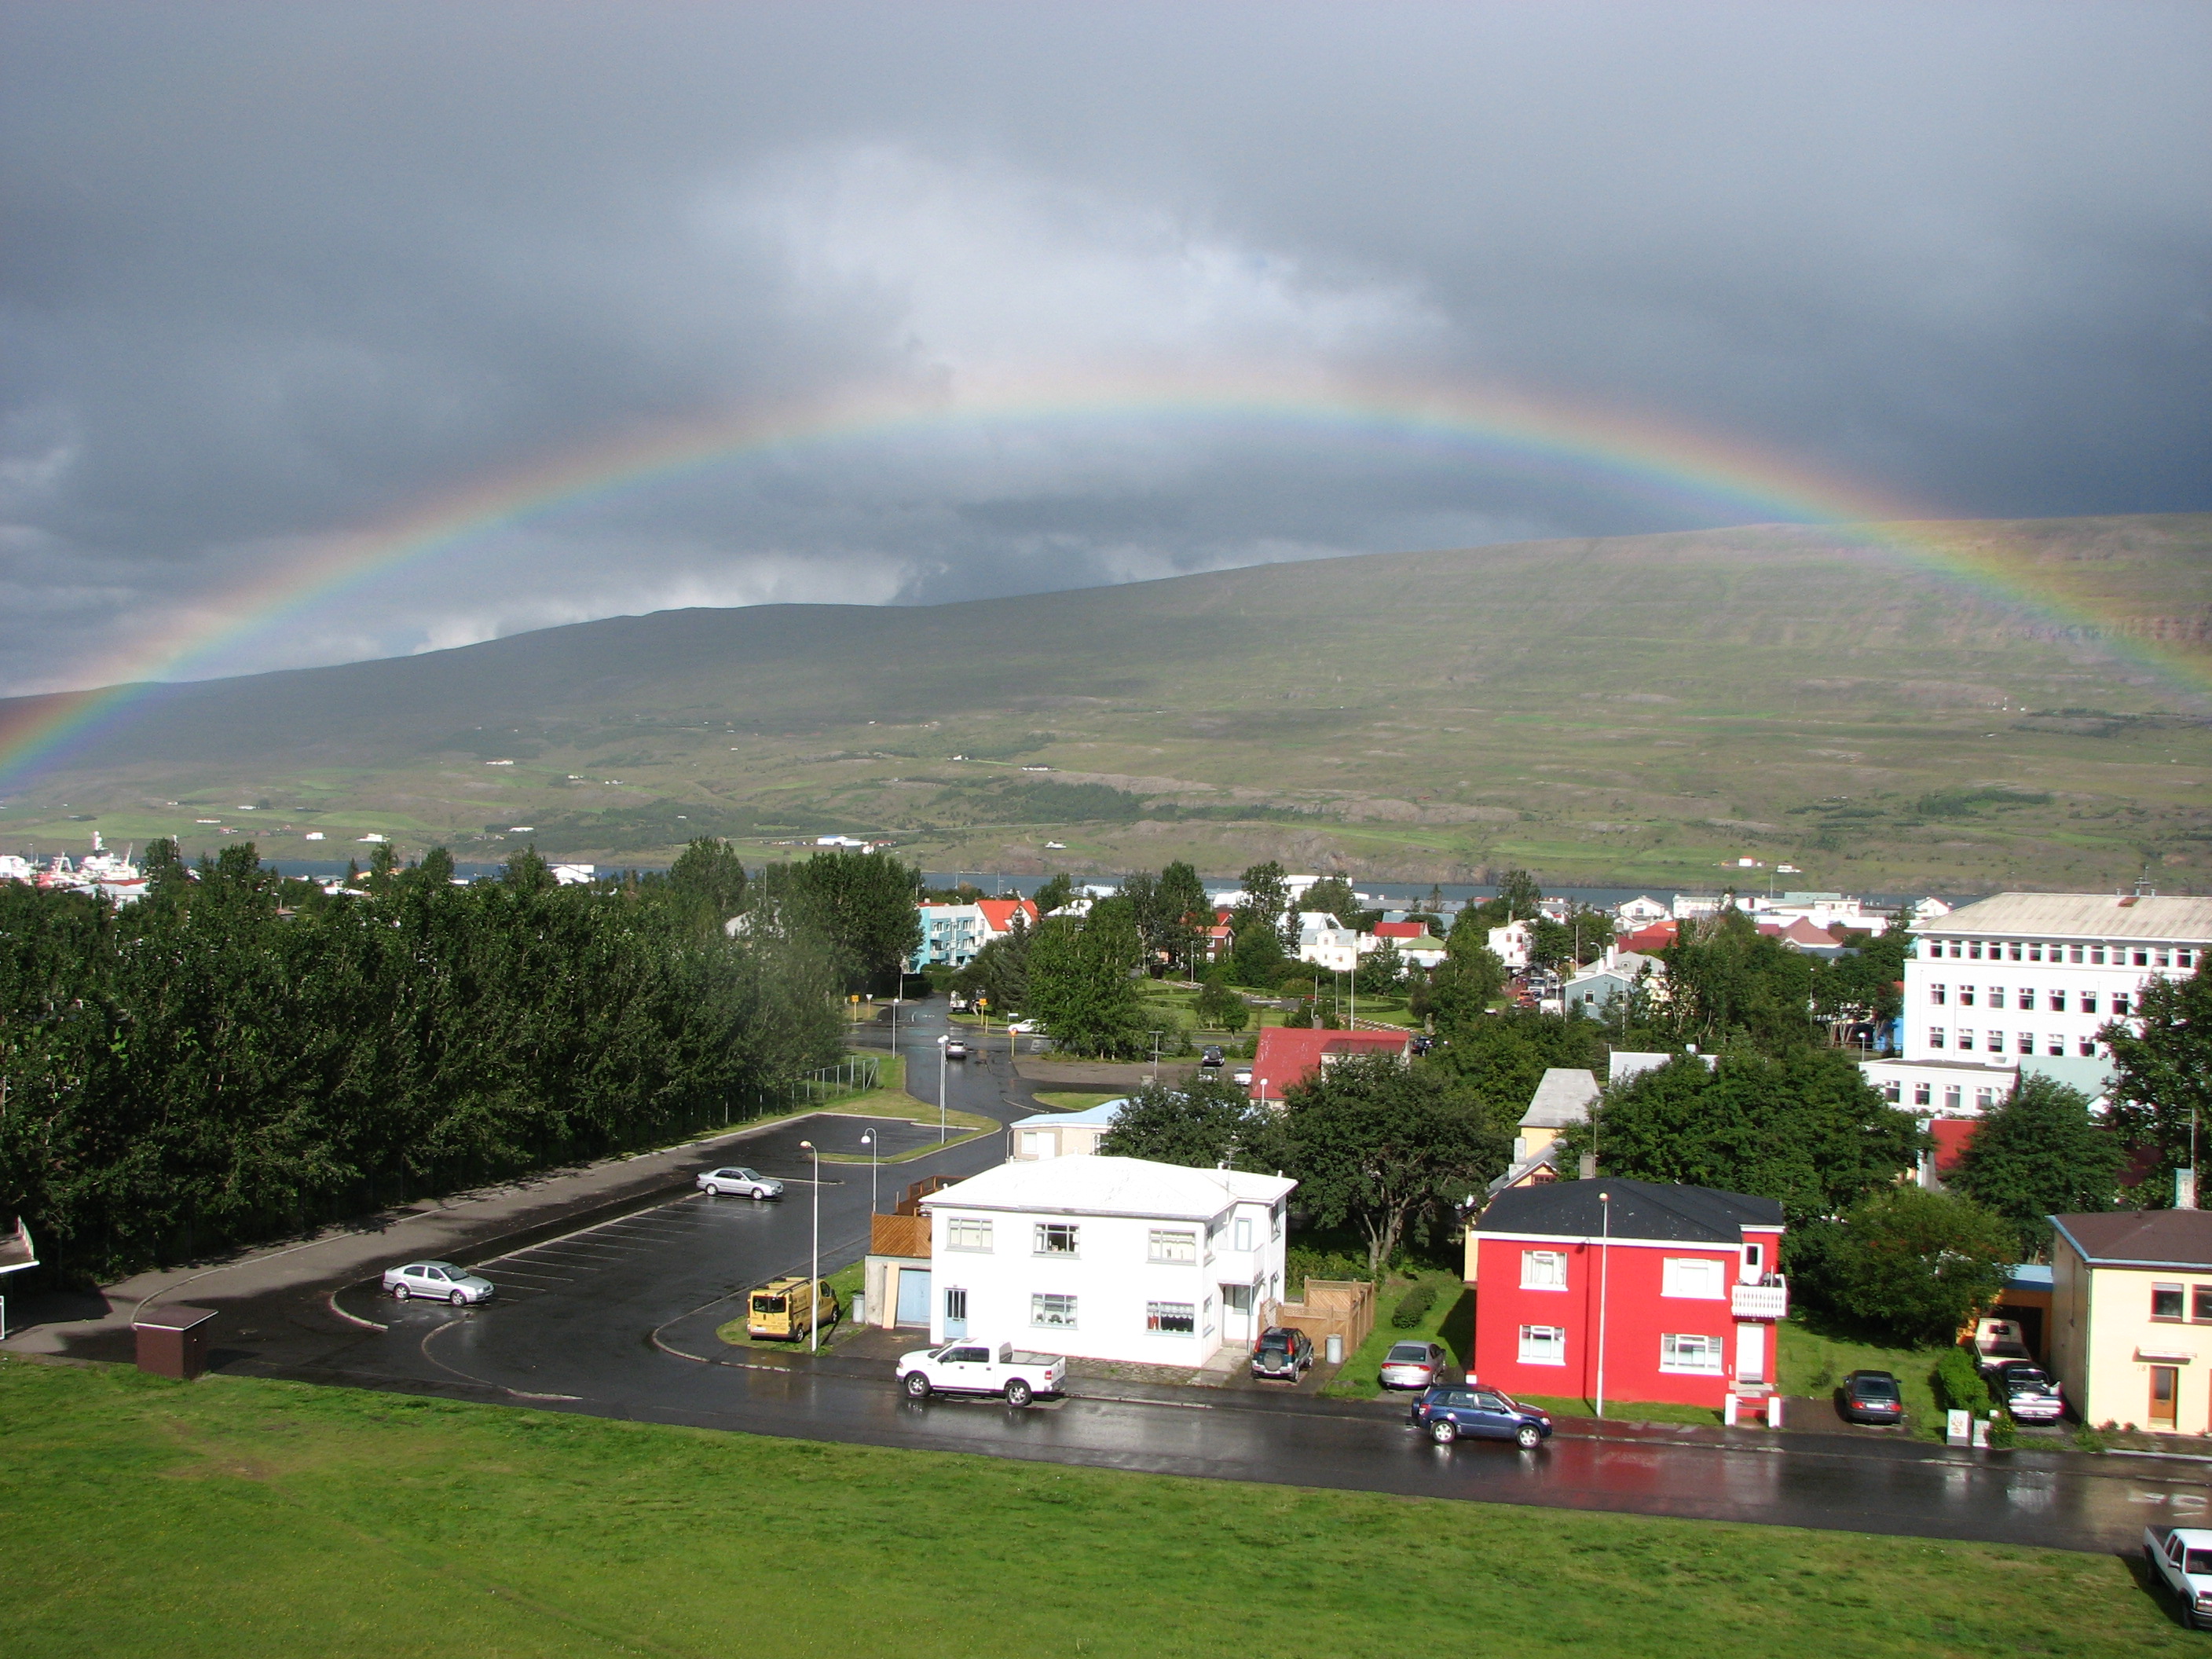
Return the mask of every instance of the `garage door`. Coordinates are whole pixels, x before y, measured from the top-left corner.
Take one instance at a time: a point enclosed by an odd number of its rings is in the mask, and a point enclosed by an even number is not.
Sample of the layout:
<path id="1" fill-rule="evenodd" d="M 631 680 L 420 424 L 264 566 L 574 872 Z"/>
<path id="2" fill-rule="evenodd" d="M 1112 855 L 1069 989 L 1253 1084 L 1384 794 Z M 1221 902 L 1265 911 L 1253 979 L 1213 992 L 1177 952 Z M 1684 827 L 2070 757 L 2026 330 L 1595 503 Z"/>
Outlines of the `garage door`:
<path id="1" fill-rule="evenodd" d="M 931 1297 L 932 1275 L 930 1271 L 902 1267 L 899 1270 L 896 1319 L 899 1325 L 927 1327 L 931 1320 Z"/>

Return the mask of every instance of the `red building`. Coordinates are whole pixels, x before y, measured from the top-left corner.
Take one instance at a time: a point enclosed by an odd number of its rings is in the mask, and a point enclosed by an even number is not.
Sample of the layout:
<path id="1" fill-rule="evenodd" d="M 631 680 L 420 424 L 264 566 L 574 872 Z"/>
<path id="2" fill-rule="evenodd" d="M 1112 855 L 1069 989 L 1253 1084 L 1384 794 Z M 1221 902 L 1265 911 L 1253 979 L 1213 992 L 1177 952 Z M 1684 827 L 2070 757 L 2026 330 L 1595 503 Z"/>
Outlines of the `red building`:
<path id="1" fill-rule="evenodd" d="M 1319 1073 L 1338 1060 L 1357 1054 L 1384 1054 L 1404 1060 L 1410 1057 L 1412 1033 L 1402 1031 L 1352 1030 L 1320 1028 L 1269 1027 L 1260 1033 L 1253 1064 L 1252 1098 L 1282 1102 L 1290 1087 Z"/>
<path id="2" fill-rule="evenodd" d="M 1729 1395 L 1761 1396 L 1771 1392 L 1776 1375 L 1775 1324 L 1787 1314 L 1787 1285 L 1777 1269 L 1784 1222 L 1779 1201 L 1705 1188 L 1607 1177 L 1509 1188 L 1497 1196 L 1468 1233 L 1468 1277 L 1476 1294 L 1474 1374 L 1507 1392 L 1613 1401 L 1662 1401 L 1721 1408 Z"/>
<path id="3" fill-rule="evenodd" d="M 1379 939 L 1419 939 L 1428 933 L 1428 923 L 1412 921 L 1395 922 L 1382 921 L 1376 924 L 1373 929 L 1373 935 Z"/>

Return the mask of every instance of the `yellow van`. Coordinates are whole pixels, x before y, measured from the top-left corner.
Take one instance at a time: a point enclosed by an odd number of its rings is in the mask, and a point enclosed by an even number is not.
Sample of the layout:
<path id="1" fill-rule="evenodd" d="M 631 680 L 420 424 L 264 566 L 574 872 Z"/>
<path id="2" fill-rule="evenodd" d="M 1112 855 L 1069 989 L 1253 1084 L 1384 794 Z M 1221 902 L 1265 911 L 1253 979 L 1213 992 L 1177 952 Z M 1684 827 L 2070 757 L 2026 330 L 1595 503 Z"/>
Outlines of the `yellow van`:
<path id="1" fill-rule="evenodd" d="M 751 1337 L 795 1340 L 805 1338 L 812 1328 L 817 1306 L 822 1327 L 833 1326 L 841 1316 L 836 1297 L 826 1280 L 819 1281 L 811 1293 L 805 1276 L 791 1276 L 771 1281 L 752 1291 L 749 1296 L 747 1328 Z"/>

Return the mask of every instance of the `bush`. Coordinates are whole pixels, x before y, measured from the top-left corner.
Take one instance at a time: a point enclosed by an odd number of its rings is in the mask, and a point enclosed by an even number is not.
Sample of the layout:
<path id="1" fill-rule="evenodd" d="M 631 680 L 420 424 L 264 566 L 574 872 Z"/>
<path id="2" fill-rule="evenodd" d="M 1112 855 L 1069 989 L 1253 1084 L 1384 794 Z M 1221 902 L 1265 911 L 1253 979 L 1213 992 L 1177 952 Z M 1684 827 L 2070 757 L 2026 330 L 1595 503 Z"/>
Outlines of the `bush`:
<path id="1" fill-rule="evenodd" d="M 1316 1249 L 1310 1247 L 1291 1246 L 1286 1252 L 1285 1275 L 1285 1297 L 1295 1300 L 1302 1291 L 1304 1282 L 1310 1278 L 1328 1280 L 1357 1280 L 1372 1278 L 1365 1255 Z"/>
<path id="2" fill-rule="evenodd" d="M 1437 1291 L 1434 1283 L 1424 1282 L 1415 1285 L 1400 1299 L 1391 1315 L 1391 1324 L 1396 1329 L 1411 1329 L 1418 1326 L 1437 1299 Z"/>
<path id="3" fill-rule="evenodd" d="M 2017 1426 L 2008 1412 L 1997 1414 L 1991 1422 L 1989 1435 L 1989 1443 L 1992 1448 L 2008 1449 L 2016 1445 L 2018 1437 Z"/>
<path id="4" fill-rule="evenodd" d="M 1989 1416 L 1993 1407 L 1988 1388 L 1972 1356 L 1962 1346 L 1946 1349 L 1938 1359 L 1930 1380 L 1938 1402 L 1948 1409 L 1968 1411 L 1977 1417 Z"/>

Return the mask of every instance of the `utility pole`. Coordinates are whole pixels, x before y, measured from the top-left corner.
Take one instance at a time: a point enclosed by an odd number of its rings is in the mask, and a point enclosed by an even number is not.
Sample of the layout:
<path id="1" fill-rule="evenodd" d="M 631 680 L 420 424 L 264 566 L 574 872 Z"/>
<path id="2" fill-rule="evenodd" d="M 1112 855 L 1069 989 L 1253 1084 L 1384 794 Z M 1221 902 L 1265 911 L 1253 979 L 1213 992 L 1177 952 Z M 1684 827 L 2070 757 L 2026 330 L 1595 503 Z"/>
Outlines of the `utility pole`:
<path id="1" fill-rule="evenodd" d="M 946 1097 L 950 1036 L 950 1031 L 938 1039 L 940 1054 L 940 1085 L 939 1088 L 940 1145 L 947 1139 L 946 1112 Z"/>
<path id="2" fill-rule="evenodd" d="M 1607 1297 L 1609 1282 L 1609 1193 L 1601 1192 L 1599 1195 L 1601 1209 L 1601 1279 L 1596 1358 L 1595 1415 L 1600 1420 L 1603 1419 L 1605 1346 L 1607 1322 Z"/>
<path id="3" fill-rule="evenodd" d="M 812 1160 L 812 1234 L 809 1282 L 810 1311 L 810 1352 L 818 1352 L 820 1304 L 819 1255 L 819 1152 L 811 1141 L 802 1140 L 800 1149 L 808 1152 Z"/>

